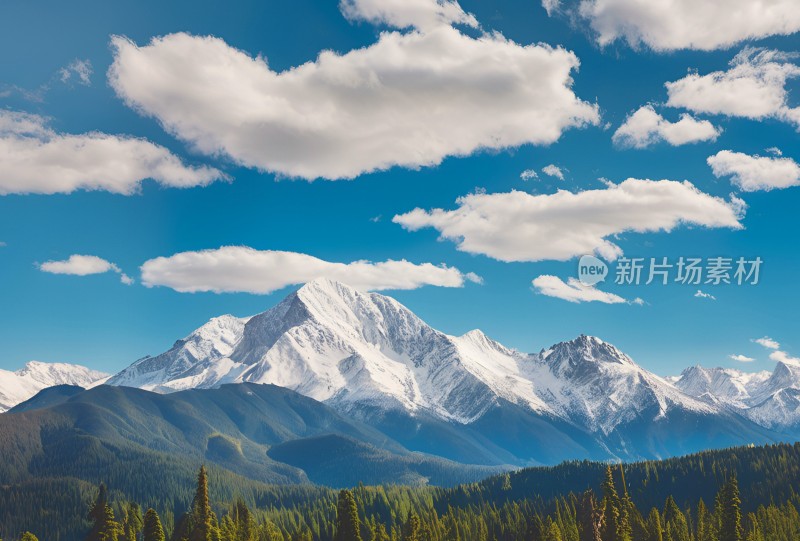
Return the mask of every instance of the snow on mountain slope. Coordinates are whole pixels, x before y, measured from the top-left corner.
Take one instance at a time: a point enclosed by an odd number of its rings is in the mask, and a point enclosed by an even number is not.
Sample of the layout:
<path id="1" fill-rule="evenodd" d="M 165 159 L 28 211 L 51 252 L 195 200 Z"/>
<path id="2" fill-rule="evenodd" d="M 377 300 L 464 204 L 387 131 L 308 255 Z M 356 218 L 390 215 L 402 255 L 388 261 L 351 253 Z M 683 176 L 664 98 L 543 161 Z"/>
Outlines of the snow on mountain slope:
<path id="1" fill-rule="evenodd" d="M 161 355 L 142 359 L 110 380 L 109 384 L 133 386 L 162 391 L 214 386 L 227 382 L 269 383 L 288 388 L 346 410 L 356 410 L 371 407 L 382 409 L 398 408 L 412 412 L 423 408 L 442 418 L 467 422 L 479 416 L 501 396 L 518 401 L 528 401 L 531 407 L 548 412 L 547 406 L 534 394 L 531 383 L 519 376 L 518 362 L 526 357 L 489 342 L 474 341 L 470 336 L 455 338 L 433 329 L 394 299 L 373 293 L 364 293 L 331 280 L 317 280 L 306 285 L 270 310 L 246 320 L 226 316 L 225 327 L 230 332 L 224 348 L 208 346 L 218 342 L 220 324 L 214 320 Z M 503 369 L 488 378 L 497 358 L 503 358 Z M 204 355 L 197 354 L 201 348 L 189 349 L 189 345 L 202 342 Z M 491 363 L 484 355 L 487 351 L 493 355 Z"/>
<path id="2" fill-rule="evenodd" d="M 718 408 L 686 395 L 666 380 L 641 368 L 629 357 L 613 346 L 595 337 L 582 335 L 574 340 L 557 344 L 535 356 L 534 366 L 538 367 L 531 374 L 541 395 L 549 403 L 558 404 L 558 411 L 576 425 L 585 427 L 593 432 L 600 431 L 607 434 L 620 424 L 630 422 L 639 417 L 647 410 L 657 410 L 657 417 L 662 417 L 676 409 L 703 414 L 713 414 L 718 412 Z M 543 374 L 541 367 L 548 369 Z"/>
<path id="3" fill-rule="evenodd" d="M 707 368 L 697 365 L 684 370 L 679 378 L 675 380 L 675 385 L 685 393 L 698 398 L 709 398 L 715 401 L 740 409 L 748 407 L 748 403 L 759 388 L 772 375 L 767 371 L 749 373 L 734 369 L 718 368 Z"/>
<path id="4" fill-rule="evenodd" d="M 30 361 L 21 369 L 15 372 L 0 370 L 0 412 L 4 412 L 17 404 L 30 398 L 43 389 L 57 385 L 75 385 L 83 387 L 88 387 L 97 381 L 109 377 L 107 374 L 76 365 L 61 363 L 47 363 L 36 361 Z"/>
<path id="5" fill-rule="evenodd" d="M 437 418 L 469 424 L 502 402 L 511 402 L 535 414 L 563 421 L 592 432 L 610 432 L 621 423 L 630 422 L 650 410 L 660 417 L 675 409 L 704 414 L 719 413 L 719 408 L 684 394 L 667 381 L 644 370 L 616 348 L 596 338 L 583 336 L 536 354 L 526 354 L 505 347 L 476 330 L 459 337 L 449 336 L 432 328 L 394 299 L 378 294 L 361 292 L 337 282 L 321 278 L 304 286 L 270 310 L 245 320 L 227 316 L 213 320 L 160 356 L 144 358 L 109 380 L 110 384 L 135 386 L 164 392 L 199 387 L 211 387 L 228 382 L 269 383 L 285 387 L 352 413 L 371 408 L 431 413 Z"/>
<path id="6" fill-rule="evenodd" d="M 197 375 L 196 368 L 200 363 L 220 360 L 231 354 L 234 346 L 239 340 L 248 318 L 239 318 L 229 315 L 223 315 L 212 319 L 183 339 L 176 341 L 171 349 L 155 357 L 144 357 L 108 380 L 108 384 L 120 386 L 138 387 L 149 390 L 159 390 L 162 385 L 181 377 L 187 377 L 191 374 L 195 376 L 196 385 L 188 385 L 182 388 L 201 387 L 211 387 L 225 382 L 224 378 L 231 364 L 221 361 L 210 373 Z M 179 390 L 167 386 L 163 391 Z M 202 385 L 203 381 L 215 383 Z"/>
<path id="7" fill-rule="evenodd" d="M 800 364 L 787 360 L 776 363 L 773 373 L 766 371 L 754 373 L 747 373 L 732 369 L 693 367 L 685 370 L 675 385 L 688 394 L 709 402 L 722 404 L 748 418 L 757 424 L 771 429 L 786 430 L 800 430 Z"/>

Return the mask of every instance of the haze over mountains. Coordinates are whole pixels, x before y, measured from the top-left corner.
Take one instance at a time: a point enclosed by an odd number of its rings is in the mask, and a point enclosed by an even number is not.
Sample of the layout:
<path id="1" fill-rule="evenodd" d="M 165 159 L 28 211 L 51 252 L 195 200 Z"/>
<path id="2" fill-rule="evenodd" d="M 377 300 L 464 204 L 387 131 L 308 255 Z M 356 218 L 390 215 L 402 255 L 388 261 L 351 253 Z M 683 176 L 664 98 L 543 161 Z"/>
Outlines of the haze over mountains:
<path id="1" fill-rule="evenodd" d="M 295 435 L 274 441 L 258 440 L 257 445 L 285 445 L 273 452 L 277 461 L 306 455 L 306 469 L 321 455 L 308 451 L 325 445 L 362 456 L 377 456 L 386 451 L 401 456 L 416 452 L 463 464 L 494 466 L 556 463 L 568 459 L 621 459 L 662 458 L 709 448 L 794 439 L 800 432 L 800 366 L 779 362 L 774 372 L 749 375 L 734 370 L 690 368 L 675 383 L 644 370 L 625 354 L 597 337 L 582 336 L 531 355 L 507 348 L 477 330 L 455 337 L 432 328 L 393 298 L 359 291 L 338 282 L 322 279 L 305 285 L 271 309 L 247 319 L 227 315 L 214 318 L 160 355 L 141 359 L 106 381 L 109 385 L 136 388 L 159 393 L 216 388 L 229 383 L 271 384 L 323 403 L 327 415 L 343 416 L 379 435 L 366 439 L 334 428 Z M 60 407 L 79 398 L 55 393 L 38 397 L 15 411 Z M 225 433 L 234 446 L 241 446 L 241 434 L 230 430 Z M 257 424 L 265 413 L 241 411 Z M 320 438 L 312 442 L 289 443 L 306 437 Z M 89 392 L 80 401 L 105 396 Z M 324 439 L 331 434 L 341 439 Z"/>

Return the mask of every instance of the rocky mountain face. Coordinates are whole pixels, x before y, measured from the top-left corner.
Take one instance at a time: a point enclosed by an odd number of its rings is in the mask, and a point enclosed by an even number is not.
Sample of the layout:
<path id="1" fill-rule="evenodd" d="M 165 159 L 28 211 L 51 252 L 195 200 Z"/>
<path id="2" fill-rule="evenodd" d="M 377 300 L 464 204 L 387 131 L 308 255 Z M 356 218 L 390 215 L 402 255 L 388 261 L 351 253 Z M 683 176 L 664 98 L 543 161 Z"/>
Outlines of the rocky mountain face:
<path id="1" fill-rule="evenodd" d="M 778 361 L 772 373 L 768 372 L 748 373 L 733 369 L 693 367 L 685 370 L 674 383 L 679 389 L 708 403 L 720 405 L 749 419 L 759 425 L 792 435 L 800 434 L 800 363 L 789 360 Z"/>
<path id="2" fill-rule="evenodd" d="M 107 383 L 166 392 L 244 382 L 277 385 L 307 396 L 379 428 L 410 449 L 477 463 L 550 463 L 569 458 L 637 458 L 666 456 L 713 446 L 772 441 L 781 437 L 722 403 L 716 402 L 646 371 L 618 349 L 596 337 L 582 336 L 531 355 L 508 348 L 476 330 L 461 336 L 451 336 L 434 329 L 401 304 L 387 296 L 362 292 L 337 282 L 321 279 L 305 285 L 273 308 L 250 318 L 216 317 L 158 356 L 141 359 L 110 379 Z"/>

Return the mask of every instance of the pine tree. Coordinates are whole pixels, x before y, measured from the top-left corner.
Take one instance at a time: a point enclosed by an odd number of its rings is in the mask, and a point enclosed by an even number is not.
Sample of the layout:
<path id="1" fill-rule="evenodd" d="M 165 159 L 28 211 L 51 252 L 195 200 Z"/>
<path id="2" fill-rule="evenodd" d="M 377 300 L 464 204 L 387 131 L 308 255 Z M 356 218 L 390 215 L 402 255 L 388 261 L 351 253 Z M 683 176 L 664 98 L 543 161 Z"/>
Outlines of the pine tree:
<path id="1" fill-rule="evenodd" d="M 696 541 L 715 541 L 717 540 L 714 516 L 710 513 L 703 500 L 701 498 L 697 505 L 696 526 L 696 533 L 695 537 Z"/>
<path id="2" fill-rule="evenodd" d="M 256 541 L 257 532 L 255 522 L 248 508 L 240 497 L 234 505 L 233 512 L 233 519 L 235 530 L 235 541 Z"/>
<path id="3" fill-rule="evenodd" d="M 165 541 L 165 534 L 159 517 L 155 509 L 149 508 L 145 514 L 143 524 L 143 541 Z"/>
<path id="4" fill-rule="evenodd" d="M 653 508 L 648 516 L 647 523 L 647 541 L 663 541 L 663 530 L 661 516 L 657 508 Z"/>
<path id="5" fill-rule="evenodd" d="M 360 530 L 360 525 L 357 506 L 355 499 L 351 491 L 344 489 L 339 492 L 337 509 L 336 532 L 334 537 L 334 541 L 362 541 Z"/>
<path id="6" fill-rule="evenodd" d="M 90 507 L 87 517 L 93 524 L 91 529 L 86 538 L 86 541 L 117 541 L 120 529 L 119 525 L 115 520 L 113 511 L 108 502 L 108 497 L 107 490 L 104 484 L 100 484 L 98 495 L 95 501 Z"/>
<path id="7" fill-rule="evenodd" d="M 603 515 L 601 507 L 600 509 L 592 490 L 587 490 L 582 494 L 578 511 L 578 519 L 579 541 L 601 541 L 601 535 L 603 523 Z"/>
<path id="8" fill-rule="evenodd" d="M 21 536 L 20 541 L 38 541 L 38 539 L 33 533 L 26 531 Z"/>
<path id="9" fill-rule="evenodd" d="M 547 533 L 544 541 L 563 541 L 563 537 L 560 529 L 557 523 L 551 521 L 547 528 Z"/>
<path id="10" fill-rule="evenodd" d="M 208 491 L 208 485 L 207 472 L 204 466 L 201 466 L 198 476 L 196 492 L 192 507 L 192 527 L 189 536 L 189 541 L 214 541 L 214 517 L 210 507 Z"/>
<path id="11" fill-rule="evenodd" d="M 635 509 L 628 493 L 623 466 L 620 463 L 619 467 L 623 494 L 620 500 L 619 505 L 620 515 L 617 536 L 618 541 L 632 541 L 631 513 Z"/>
<path id="12" fill-rule="evenodd" d="M 108 503 L 108 496 L 105 484 L 101 483 L 98 490 L 98 494 L 93 504 L 91 505 L 87 514 L 87 519 L 95 525 L 97 525 L 103 521 L 105 516 L 105 509 Z"/>
<path id="13" fill-rule="evenodd" d="M 419 533 L 420 531 L 420 521 L 417 515 L 412 513 L 409 517 L 404 528 L 403 535 L 403 541 L 419 541 L 420 537 Z"/>
<path id="14" fill-rule="evenodd" d="M 602 484 L 602 489 L 604 494 L 602 507 L 605 520 L 602 532 L 602 541 L 625 541 L 619 535 L 621 527 L 620 506 L 620 499 L 616 490 L 611 466 L 609 465 L 606 470 L 605 478 Z"/>
<path id="15" fill-rule="evenodd" d="M 734 475 L 722 488 L 720 500 L 721 506 L 719 537 L 719 541 L 742 541 L 743 533 L 741 510 L 741 503 L 738 486 L 738 481 Z"/>
<path id="16" fill-rule="evenodd" d="M 139 508 L 138 504 L 130 502 L 124 510 L 125 514 L 121 529 L 125 541 L 137 541 L 138 536 L 142 529 L 143 521 L 140 508 Z"/>

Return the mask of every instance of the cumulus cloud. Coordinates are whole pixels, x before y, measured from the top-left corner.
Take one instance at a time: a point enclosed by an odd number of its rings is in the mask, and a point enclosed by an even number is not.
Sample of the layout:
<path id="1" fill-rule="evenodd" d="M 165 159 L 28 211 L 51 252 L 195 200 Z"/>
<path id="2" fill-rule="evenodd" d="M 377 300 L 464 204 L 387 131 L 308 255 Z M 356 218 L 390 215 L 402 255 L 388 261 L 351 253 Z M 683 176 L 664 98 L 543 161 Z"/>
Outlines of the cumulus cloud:
<path id="1" fill-rule="evenodd" d="M 126 195 L 136 193 L 143 180 L 150 178 L 165 186 L 182 188 L 203 185 L 226 177 L 219 171 L 209 167 L 193 167 L 185 165 L 179 158 L 164 148 L 143 139 L 94 132 L 78 135 L 58 133 L 52 130 L 44 118 L 36 115 L 0 110 L 0 195 L 30 193 L 50 194 L 72 192 L 76 190 L 103 190 Z"/>
<path id="2" fill-rule="evenodd" d="M 659 142 L 664 141 L 673 146 L 677 146 L 704 141 L 713 141 L 719 136 L 720 132 L 709 120 L 698 120 L 688 114 L 683 114 L 678 122 L 670 122 L 656 112 L 651 105 L 645 105 L 627 117 L 624 123 L 617 129 L 612 138 L 615 144 L 623 147 L 644 148 Z"/>
<path id="3" fill-rule="evenodd" d="M 37 266 L 40 270 L 48 273 L 81 276 L 100 274 L 111 272 L 119 274 L 122 283 L 129 285 L 133 283 L 133 279 L 124 273 L 117 265 L 97 256 L 73 254 L 67 260 L 51 260 Z"/>
<path id="4" fill-rule="evenodd" d="M 778 35 L 787 35 L 800 31 L 800 11 L 795 0 L 719 0 L 699 2 L 692 0 L 581 0 L 577 9 L 579 16 L 589 21 L 599 45 L 607 45 L 622 38 L 635 48 L 645 45 L 657 51 L 666 51 L 682 49 L 712 50 L 730 47 L 743 41 Z M 543 0 L 542 5 L 550 12 L 555 0 Z"/>
<path id="5" fill-rule="evenodd" d="M 266 294 L 289 285 L 304 283 L 319 278 L 327 278 L 343 282 L 362 290 L 381 290 L 390 289 L 401 290 L 414 289 L 427 285 L 446 287 L 462 287 L 466 281 L 481 283 L 481 278 L 473 273 L 464 274 L 454 267 L 438 266 L 430 263 L 416 264 L 403 260 L 390 260 L 382 262 L 357 261 L 349 263 L 328 262 L 306 254 L 282 251 L 261 250 L 240 246 L 227 246 L 216 249 L 178 253 L 168 257 L 160 257 L 146 261 L 141 267 L 142 283 L 148 287 L 165 286 L 180 292 L 242 292 L 258 294 Z"/>
<path id="6" fill-rule="evenodd" d="M 694 295 L 694 297 L 698 298 L 702 298 L 712 300 L 716 300 L 716 298 L 714 295 L 704 292 L 703 291 L 698 289 Z"/>
<path id="7" fill-rule="evenodd" d="M 731 359 L 740 362 L 752 362 L 756 359 L 739 354 L 732 354 L 728 356 Z"/>
<path id="8" fill-rule="evenodd" d="M 86 86 L 91 85 L 91 76 L 93 71 L 91 62 L 87 59 L 85 60 L 77 59 L 59 70 L 59 77 L 62 83 L 67 83 L 74 79 L 72 78 L 77 78 L 79 84 Z"/>
<path id="9" fill-rule="evenodd" d="M 564 180 L 564 174 L 561 168 L 553 164 L 549 164 L 542 169 L 543 173 L 549 176 L 557 178 L 560 180 Z"/>
<path id="10" fill-rule="evenodd" d="M 520 178 L 525 181 L 539 179 L 538 174 L 535 170 L 531 169 L 526 169 L 520 174 Z"/>
<path id="11" fill-rule="evenodd" d="M 551 275 L 542 275 L 532 280 L 532 285 L 537 293 L 547 296 L 562 299 L 572 303 L 595 302 L 599 302 L 607 304 L 619 304 L 623 303 L 634 304 L 643 304 L 642 300 L 638 298 L 633 301 L 629 301 L 622 297 L 611 293 L 602 291 L 593 286 L 588 286 L 583 284 L 575 278 L 569 278 L 565 283 L 561 278 Z"/>
<path id="12" fill-rule="evenodd" d="M 484 149 L 514 148 L 524 144 L 548 144 L 558 140 L 565 129 L 599 123 L 598 106 L 580 100 L 572 90 L 572 74 L 580 64 L 573 52 L 544 45 L 519 45 L 494 32 L 473 38 L 444 23 L 420 30 L 383 32 L 374 44 L 342 54 L 324 50 L 315 60 L 282 72 L 272 71 L 264 57 L 253 57 L 215 37 L 202 37 L 179 33 L 156 38 L 142 47 L 123 37 L 113 37 L 114 62 L 109 70 L 109 81 L 120 98 L 143 114 L 156 118 L 169 131 L 205 154 L 226 156 L 242 165 L 297 178 L 345 179 L 397 166 L 409 168 L 438 165 L 447 156 L 465 156 Z M 404 2 L 394 0 L 385 14 L 382 2 L 366 0 L 345 5 L 358 5 L 362 19 L 370 6 L 382 14 L 367 17 L 412 23 L 418 16 L 402 15 Z M 445 13 L 457 3 L 433 2 Z M 413 1 L 409 9 L 431 2 Z"/>
<path id="13" fill-rule="evenodd" d="M 777 350 L 770 353 L 769 358 L 774 361 L 778 362 L 789 363 L 793 363 L 795 364 L 800 363 L 800 358 L 794 357 L 783 351 Z"/>
<path id="14" fill-rule="evenodd" d="M 765 335 L 764 337 L 751 340 L 754 342 L 762 346 L 767 349 L 772 350 L 769 356 L 770 359 L 777 362 L 790 363 L 800 363 L 800 358 L 794 357 L 790 355 L 786 352 L 780 349 L 781 347 L 780 343 L 773 339 Z"/>
<path id="15" fill-rule="evenodd" d="M 788 106 L 787 81 L 800 76 L 800 67 L 790 61 L 797 55 L 767 49 L 745 48 L 731 62 L 728 71 L 718 71 L 703 75 L 692 73 L 681 79 L 666 83 L 669 106 L 685 108 L 697 113 L 716 114 L 753 119 L 775 118 L 800 126 L 800 109 Z"/>
<path id="16" fill-rule="evenodd" d="M 792 159 L 787 157 L 769 157 L 753 156 L 728 150 L 723 150 L 708 158 L 707 162 L 712 169 L 713 174 L 717 177 L 730 176 L 733 183 L 744 191 L 749 192 L 764 190 L 780 189 L 800 185 L 800 165 Z"/>
<path id="17" fill-rule="evenodd" d="M 448 0 L 341 0 L 340 5 L 341 12 L 350 20 L 369 22 L 375 24 L 385 24 L 398 28 L 406 28 L 411 27 L 424 30 L 443 25 L 462 24 L 472 27 L 479 27 L 478 23 L 474 16 L 465 12 L 457 2 Z"/>
<path id="18" fill-rule="evenodd" d="M 776 350 L 780 348 L 780 343 L 767 336 L 763 336 L 765 337 L 751 340 L 754 342 L 768 349 Z"/>
<path id="19" fill-rule="evenodd" d="M 687 181 L 628 179 L 616 185 L 610 183 L 603 189 L 589 190 L 576 193 L 560 190 L 554 194 L 534 195 L 519 191 L 492 194 L 476 193 L 458 198 L 456 210 L 433 209 L 429 211 L 419 208 L 394 217 L 393 221 L 412 232 L 429 226 L 439 231 L 441 238 L 453 241 L 461 251 L 486 255 L 501 261 L 565 260 L 584 254 L 595 253 L 611 261 L 622 254 L 622 249 L 608 238 L 623 232 L 640 232 L 669 231 L 682 224 L 739 229 L 745 203 L 734 197 L 729 201 L 703 193 Z"/>

